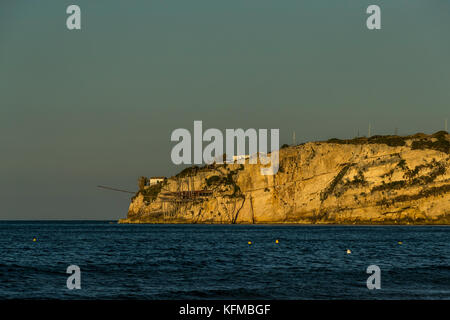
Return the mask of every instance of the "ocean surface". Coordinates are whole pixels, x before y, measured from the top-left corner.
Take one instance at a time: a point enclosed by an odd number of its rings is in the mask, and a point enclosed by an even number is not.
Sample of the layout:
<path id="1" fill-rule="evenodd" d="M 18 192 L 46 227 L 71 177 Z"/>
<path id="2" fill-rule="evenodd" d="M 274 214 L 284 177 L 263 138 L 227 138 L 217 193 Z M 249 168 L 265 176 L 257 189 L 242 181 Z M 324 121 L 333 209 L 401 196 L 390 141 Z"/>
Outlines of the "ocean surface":
<path id="1" fill-rule="evenodd" d="M 226 225 L 122 225 L 106 222 L 22 222 L 2 221 L 0 225 L 0 299 L 17 299 L 450 299 L 450 226 L 283 226 L 267 225 L 260 226 Z M 78 265 L 81 270 L 81 290 L 68 290 L 65 284 L 69 275 L 65 272 L 69 265 Z M 370 264 L 381 268 L 381 290 L 369 290 L 365 284 L 369 275 L 365 271 Z"/>

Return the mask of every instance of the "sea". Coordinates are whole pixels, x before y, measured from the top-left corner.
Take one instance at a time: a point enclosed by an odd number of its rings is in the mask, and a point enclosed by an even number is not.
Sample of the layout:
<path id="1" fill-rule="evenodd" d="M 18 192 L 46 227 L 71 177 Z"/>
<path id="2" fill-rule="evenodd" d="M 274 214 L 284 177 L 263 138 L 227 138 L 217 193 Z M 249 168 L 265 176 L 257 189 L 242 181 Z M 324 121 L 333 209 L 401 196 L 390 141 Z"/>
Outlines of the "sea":
<path id="1" fill-rule="evenodd" d="M 288 299 L 325 300 L 412 299 L 450 299 L 450 226 L 352 226 L 258 225 L 129 225 L 109 221 L 0 221 L 0 299 L 153 299 L 157 300 L 202 299 Z M 79 266 L 80 289 L 69 289 L 67 283 L 72 274 L 67 268 L 72 265 Z M 368 266 L 378 266 L 379 288 L 368 289 L 368 278 L 375 275 Z"/>

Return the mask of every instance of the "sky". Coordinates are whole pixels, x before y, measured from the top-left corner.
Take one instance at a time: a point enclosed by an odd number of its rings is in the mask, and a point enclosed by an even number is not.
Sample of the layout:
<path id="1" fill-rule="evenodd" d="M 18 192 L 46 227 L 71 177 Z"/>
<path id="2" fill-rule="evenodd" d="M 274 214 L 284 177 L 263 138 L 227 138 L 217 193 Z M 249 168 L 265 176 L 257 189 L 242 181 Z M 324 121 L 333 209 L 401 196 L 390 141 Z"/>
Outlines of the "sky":
<path id="1" fill-rule="evenodd" d="M 418 132 L 432 133 L 444 129 L 444 118 L 450 118 L 450 0 L 369 0 L 104 0 L 1 0 L 0 5 L 0 219 L 118 219 L 126 216 L 131 195 L 98 189 L 98 184 L 136 191 L 138 176 L 171 176 L 183 169 L 171 163 L 170 152 L 175 143 L 170 141 L 171 132 L 179 127 L 193 130 L 193 120 L 203 120 L 203 128 L 276 128 L 280 129 L 280 144 L 290 143 L 295 130 L 297 143 L 332 138 L 350 138 L 367 134 L 369 121 L 375 134 L 410 134 Z M 381 30 L 368 30 L 366 8 L 373 3 L 381 7 Z M 71 3 L 81 7 L 81 30 L 68 30 L 66 9 Z"/>

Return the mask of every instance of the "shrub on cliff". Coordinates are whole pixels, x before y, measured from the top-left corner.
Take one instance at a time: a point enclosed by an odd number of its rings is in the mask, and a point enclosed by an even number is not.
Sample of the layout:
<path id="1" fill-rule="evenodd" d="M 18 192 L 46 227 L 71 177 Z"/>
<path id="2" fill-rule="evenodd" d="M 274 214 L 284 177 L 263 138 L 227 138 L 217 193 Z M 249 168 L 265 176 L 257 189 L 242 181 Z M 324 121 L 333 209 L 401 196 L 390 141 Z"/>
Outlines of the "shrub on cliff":
<path id="1" fill-rule="evenodd" d="M 320 198 L 321 202 L 325 201 L 334 191 L 336 187 L 342 180 L 345 175 L 349 169 L 349 168 L 353 166 L 355 164 L 350 163 L 346 164 L 334 178 L 331 182 L 327 188 L 320 193 Z"/>
<path id="2" fill-rule="evenodd" d="M 142 176 L 138 179 L 138 184 L 139 190 L 144 190 L 145 187 L 148 183 L 148 179 L 146 177 Z"/>
<path id="3" fill-rule="evenodd" d="M 157 197 L 161 190 L 163 185 L 162 183 L 157 183 L 144 190 L 140 191 L 140 193 L 144 196 L 144 200 L 149 201 L 154 201 Z"/>
<path id="4" fill-rule="evenodd" d="M 206 183 L 208 187 L 212 185 L 217 184 L 219 183 L 221 179 L 218 175 L 213 175 L 215 176 L 212 176 L 206 179 Z"/>
<path id="5" fill-rule="evenodd" d="M 192 175 L 194 175 L 198 172 L 200 168 L 197 166 L 194 166 L 183 169 L 180 173 L 179 173 L 175 176 L 178 177 L 184 177 Z"/>
<path id="6" fill-rule="evenodd" d="M 450 152 L 450 143 L 449 141 L 444 138 L 446 137 L 440 136 L 437 141 L 423 140 L 419 140 L 413 141 L 412 146 L 411 146 L 413 150 L 420 149 L 418 150 L 429 149 L 440 151 L 449 154 Z"/>
<path id="7" fill-rule="evenodd" d="M 447 134 L 448 136 L 448 132 L 443 130 L 442 130 L 440 131 L 439 131 L 433 134 L 432 137 L 440 139 L 445 139 L 446 137 Z"/>
<path id="8" fill-rule="evenodd" d="M 386 145 L 394 147 L 399 146 L 404 146 L 406 143 L 404 138 L 403 137 L 395 136 L 373 136 L 368 139 L 369 143 L 380 144 L 386 144 Z"/>
<path id="9" fill-rule="evenodd" d="M 386 144 L 386 145 L 394 147 L 398 146 L 402 146 L 406 145 L 405 138 L 398 136 L 383 136 L 377 135 L 369 138 L 361 137 L 345 140 L 334 138 L 327 140 L 328 143 L 345 144 L 359 145 L 362 144 Z"/>

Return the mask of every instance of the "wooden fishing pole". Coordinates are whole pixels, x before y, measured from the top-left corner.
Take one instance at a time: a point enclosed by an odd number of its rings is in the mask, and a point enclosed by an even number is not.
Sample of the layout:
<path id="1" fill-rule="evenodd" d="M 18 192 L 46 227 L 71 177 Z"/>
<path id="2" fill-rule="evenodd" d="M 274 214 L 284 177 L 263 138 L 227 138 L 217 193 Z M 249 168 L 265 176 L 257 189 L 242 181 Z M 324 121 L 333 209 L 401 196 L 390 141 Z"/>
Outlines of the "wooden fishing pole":
<path id="1" fill-rule="evenodd" d="M 119 189 L 118 189 L 106 186 L 99 185 L 96 187 L 100 188 L 114 191 L 126 193 L 133 194 L 137 193 L 135 192 L 130 191 Z"/>

